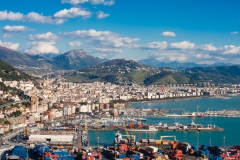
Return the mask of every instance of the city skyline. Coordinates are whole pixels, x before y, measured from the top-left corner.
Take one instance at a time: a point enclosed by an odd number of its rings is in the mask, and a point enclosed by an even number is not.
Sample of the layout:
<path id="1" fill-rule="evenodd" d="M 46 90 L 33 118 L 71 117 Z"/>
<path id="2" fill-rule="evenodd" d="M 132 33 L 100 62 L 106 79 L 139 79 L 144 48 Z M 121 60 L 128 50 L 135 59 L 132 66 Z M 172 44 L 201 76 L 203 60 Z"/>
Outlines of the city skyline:
<path id="1" fill-rule="evenodd" d="M 181 2 L 176 0 L 166 1 L 143 0 L 139 1 L 133 0 L 129 1 L 125 0 L 74 0 L 34 1 L 26 0 L 24 1 L 12 0 L 1 2 L 0 8 L 0 22 L 1 26 L 0 37 L 0 45 L 25 53 L 32 54 L 45 54 L 50 53 L 61 54 L 73 49 L 83 49 L 94 56 L 111 59 L 118 58 L 132 59 L 135 60 L 149 58 L 156 58 L 162 61 L 168 62 L 172 61 L 185 62 L 206 63 L 210 64 L 219 62 L 239 64 L 240 56 L 240 37 L 239 33 L 240 23 L 240 19 L 239 12 L 240 2 L 236 0 L 229 2 L 221 0 L 219 1 L 194 1 L 186 0 Z"/>

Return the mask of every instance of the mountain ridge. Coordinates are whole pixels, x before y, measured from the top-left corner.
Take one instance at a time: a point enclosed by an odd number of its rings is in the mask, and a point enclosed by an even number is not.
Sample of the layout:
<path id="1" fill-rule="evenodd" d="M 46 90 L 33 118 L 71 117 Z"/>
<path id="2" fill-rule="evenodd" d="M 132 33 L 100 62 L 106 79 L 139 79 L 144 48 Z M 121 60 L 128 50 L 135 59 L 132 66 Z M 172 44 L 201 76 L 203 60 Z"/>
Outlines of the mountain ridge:
<path id="1" fill-rule="evenodd" d="M 75 50 L 71 50 L 58 56 L 54 58 L 53 57 L 53 62 L 59 67 L 63 69 L 72 70 L 76 70 L 87 67 L 96 65 L 102 63 L 102 61 L 100 58 L 96 57 L 94 57 L 82 49 L 77 49 Z"/>
<path id="2" fill-rule="evenodd" d="M 198 67 L 203 67 L 220 66 L 230 66 L 235 64 L 227 63 L 221 63 L 221 62 L 210 64 L 198 64 L 193 62 L 189 62 L 181 63 L 176 61 L 166 62 L 161 61 L 155 58 L 149 58 L 147 59 L 143 59 L 136 61 L 138 62 L 142 64 L 143 64 L 159 68 L 162 67 L 170 67 L 174 69 L 180 69 L 178 70 L 184 69 Z"/>

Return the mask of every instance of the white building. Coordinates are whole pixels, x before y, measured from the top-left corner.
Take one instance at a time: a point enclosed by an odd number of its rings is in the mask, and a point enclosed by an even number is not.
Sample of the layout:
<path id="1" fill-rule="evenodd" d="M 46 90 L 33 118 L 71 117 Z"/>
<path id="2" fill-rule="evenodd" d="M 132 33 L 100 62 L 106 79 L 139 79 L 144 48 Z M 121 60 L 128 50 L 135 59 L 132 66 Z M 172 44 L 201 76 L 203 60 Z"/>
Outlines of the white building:
<path id="1" fill-rule="evenodd" d="M 29 141 L 30 143 L 41 142 L 48 142 L 46 141 L 55 142 L 73 142 L 73 135 L 30 135 L 29 137 Z"/>
<path id="2" fill-rule="evenodd" d="M 80 107 L 80 112 L 83 113 L 92 112 L 92 110 L 91 105 L 83 105 L 81 106 Z"/>

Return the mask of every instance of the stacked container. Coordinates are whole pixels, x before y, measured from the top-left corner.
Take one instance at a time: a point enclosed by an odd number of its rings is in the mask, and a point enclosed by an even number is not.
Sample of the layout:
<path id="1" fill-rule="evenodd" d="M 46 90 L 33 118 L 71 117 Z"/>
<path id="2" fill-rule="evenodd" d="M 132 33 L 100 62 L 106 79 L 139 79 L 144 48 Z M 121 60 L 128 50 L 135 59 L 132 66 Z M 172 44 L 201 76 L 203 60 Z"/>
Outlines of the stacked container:
<path id="1" fill-rule="evenodd" d="M 153 139 L 149 139 L 148 142 L 149 145 L 155 145 L 155 140 Z"/>

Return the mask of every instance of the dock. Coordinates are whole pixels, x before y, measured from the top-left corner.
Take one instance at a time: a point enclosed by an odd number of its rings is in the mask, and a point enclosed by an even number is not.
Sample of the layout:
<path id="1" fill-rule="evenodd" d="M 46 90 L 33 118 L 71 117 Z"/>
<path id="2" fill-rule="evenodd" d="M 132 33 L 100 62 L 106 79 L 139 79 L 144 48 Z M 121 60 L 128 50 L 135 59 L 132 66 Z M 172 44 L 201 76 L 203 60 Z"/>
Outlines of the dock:
<path id="1" fill-rule="evenodd" d="M 156 127 L 158 130 L 158 132 L 165 132 L 170 131 L 175 132 L 173 131 L 184 132 L 206 132 L 204 131 L 213 132 L 213 131 L 216 132 L 214 131 L 221 132 L 225 130 L 222 128 L 216 127 L 218 128 L 191 128 L 183 129 L 179 129 L 175 128 L 177 129 L 160 128 Z M 124 130 L 124 127 L 120 126 L 119 126 L 115 128 L 90 128 L 87 130 L 96 131 L 111 131 Z"/>

